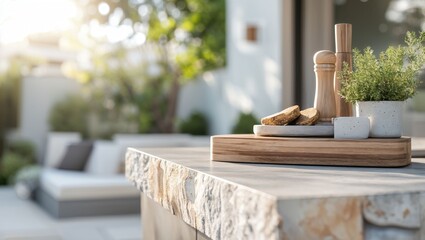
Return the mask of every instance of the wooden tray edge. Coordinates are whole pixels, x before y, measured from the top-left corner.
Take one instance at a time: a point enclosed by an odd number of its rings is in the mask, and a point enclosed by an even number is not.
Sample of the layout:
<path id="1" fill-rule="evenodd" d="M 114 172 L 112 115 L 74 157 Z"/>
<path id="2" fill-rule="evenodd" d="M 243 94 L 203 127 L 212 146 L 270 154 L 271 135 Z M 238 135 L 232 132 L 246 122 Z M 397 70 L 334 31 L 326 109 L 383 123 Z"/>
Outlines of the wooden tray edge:
<path id="1" fill-rule="evenodd" d="M 337 166 L 370 167 L 402 167 L 411 164 L 411 139 L 407 137 L 397 138 L 380 139 L 374 138 L 354 140 L 327 138 L 308 138 L 270 137 L 256 136 L 252 134 L 246 134 L 242 135 L 217 135 L 211 137 L 210 160 L 214 161 L 248 163 L 294 164 L 299 165 Z M 349 159 L 342 160 L 339 158 L 319 155 L 311 156 L 307 153 L 303 156 L 261 156 L 251 152 L 247 146 L 250 140 L 255 141 L 268 141 L 275 140 L 283 142 L 295 142 L 299 141 L 309 143 L 314 142 L 348 142 L 353 144 L 369 142 L 375 144 L 382 142 L 384 144 L 389 143 L 399 145 L 400 151 L 396 153 L 388 155 L 391 159 L 371 159 L 366 157 L 356 156 Z M 247 144 L 232 145 L 232 149 L 229 150 L 223 149 L 221 141 L 234 140 L 248 141 Z"/>

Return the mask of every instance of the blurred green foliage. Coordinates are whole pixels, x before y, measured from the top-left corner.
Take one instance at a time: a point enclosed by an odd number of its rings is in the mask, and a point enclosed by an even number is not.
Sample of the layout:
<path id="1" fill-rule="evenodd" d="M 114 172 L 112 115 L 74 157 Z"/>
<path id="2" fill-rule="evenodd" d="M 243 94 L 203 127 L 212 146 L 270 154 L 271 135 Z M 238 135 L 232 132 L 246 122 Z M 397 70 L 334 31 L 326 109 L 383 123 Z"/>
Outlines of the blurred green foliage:
<path id="1" fill-rule="evenodd" d="M 188 118 L 182 121 L 179 125 L 179 130 L 181 133 L 185 133 L 193 135 L 207 135 L 208 133 L 208 122 L 206 118 L 202 113 L 198 112 L 193 112 Z"/>
<path id="2" fill-rule="evenodd" d="M 40 62 L 40 59 L 31 58 L 26 56 L 14 55 L 16 56 L 0 59 L 0 156 L 2 155 L 5 142 L 4 137 L 8 130 L 18 127 L 19 121 L 19 110 L 21 95 L 22 76 L 32 68 L 35 64 Z"/>
<path id="3" fill-rule="evenodd" d="M 15 181 L 15 177 L 19 170 L 25 167 L 35 163 L 35 149 L 32 143 L 28 141 L 22 140 L 17 141 L 13 141 L 7 144 L 4 153 L 1 158 L 0 165 L 0 184 L 13 184 Z"/>
<path id="4" fill-rule="evenodd" d="M 6 128 L 13 128 L 17 127 L 18 121 L 18 107 L 20 96 L 20 89 L 22 77 L 21 68 L 21 62 L 17 59 L 11 59 L 7 62 L 8 66 L 0 75 L 0 132 L 4 132 Z"/>
<path id="5" fill-rule="evenodd" d="M 19 58 L 13 58 L 3 63 L 7 65 L 4 69 L 0 69 L 0 156 L 2 155 L 4 147 L 5 141 L 4 137 L 9 129 L 16 128 L 18 124 L 19 114 L 19 105 L 21 86 L 22 75 L 21 70 L 21 62 Z"/>
<path id="6" fill-rule="evenodd" d="M 110 28 L 131 27 L 131 33 L 118 43 L 111 43 L 105 40 L 105 36 L 97 38 L 86 31 L 88 41 L 78 43 L 90 56 L 91 67 L 76 67 L 70 76 L 78 79 L 85 84 L 90 103 L 95 103 L 111 115 L 119 117 L 125 116 L 127 122 L 136 123 L 138 132 L 175 132 L 175 118 L 179 93 L 182 84 L 194 79 L 204 72 L 225 66 L 225 0 L 196 0 L 184 1 L 180 0 L 138 1 L 95 0 L 91 1 L 81 0 L 77 2 L 82 10 L 81 25 L 98 29 L 102 26 L 106 26 Z M 98 7 L 107 5 L 108 11 L 101 13 Z M 140 37 L 145 38 L 146 42 L 141 43 Z"/>
<path id="7" fill-rule="evenodd" d="M 31 60 L 22 56 L 16 56 L 5 59 L 1 59 L 0 65 L 2 66 L 0 70 L 0 157 L 0 185 L 6 184 L 12 181 L 15 173 L 24 165 L 32 160 L 34 155 L 34 148 L 30 147 L 30 143 L 26 142 L 16 142 L 6 145 L 5 136 L 9 130 L 18 127 L 19 119 L 19 108 L 21 96 L 21 84 L 23 73 L 31 67 Z M 18 154 L 20 151 L 22 155 Z"/>
<path id="8" fill-rule="evenodd" d="M 237 121 L 235 125 L 232 130 L 232 133 L 235 134 L 244 134 L 253 133 L 253 126 L 257 124 L 259 124 L 259 122 L 257 118 L 254 114 L 250 113 L 240 113 Z"/>
<path id="9" fill-rule="evenodd" d="M 131 52 L 121 46 L 116 46 L 107 52 L 102 52 L 95 48 L 91 49 L 90 56 L 90 60 L 93 65 L 91 69 L 73 69 L 71 65 L 67 70 L 67 76 L 80 80 L 83 84 L 83 94 L 86 102 L 88 103 L 89 111 L 88 135 L 92 138 L 107 138 L 118 132 L 136 133 L 137 132 L 145 133 L 152 132 L 166 132 L 161 124 L 169 104 L 169 98 L 172 86 L 172 74 L 167 70 L 167 66 L 161 58 L 151 62 L 141 60 L 133 61 L 130 56 Z M 154 46 L 150 49 L 150 53 L 154 53 L 161 50 Z M 57 111 L 58 119 L 67 111 Z M 69 102 L 67 106 L 73 104 L 71 99 L 64 99 Z M 155 68 L 151 74 L 150 68 Z M 71 130 L 66 125 L 64 128 Z M 59 125 L 61 121 L 57 121 Z"/>
<path id="10" fill-rule="evenodd" d="M 66 97 L 62 100 L 56 103 L 52 108 L 49 115 L 49 125 L 51 131 L 64 132 L 77 132 L 81 133 L 83 137 L 88 137 L 88 121 L 87 117 L 89 112 L 88 103 L 82 98 L 76 95 L 71 95 Z"/>
<path id="11" fill-rule="evenodd" d="M 33 162 L 35 162 L 35 158 L 36 154 L 34 145 L 31 141 L 25 140 L 17 140 L 9 142 L 6 146 L 6 152 L 11 153 L 17 154 Z"/>
<path id="12" fill-rule="evenodd" d="M 55 104 L 50 111 L 49 120 L 50 131 L 69 132 L 79 132 L 85 139 L 111 139 L 115 133 L 133 133 L 137 132 L 137 109 L 135 110 L 126 104 L 115 105 L 108 97 L 106 93 L 95 93 L 86 98 L 79 95 L 70 95 Z M 114 106 L 104 106 L 110 103 Z"/>
<path id="13" fill-rule="evenodd" d="M 89 22 L 94 19 L 102 24 L 106 24 L 110 22 L 111 16 L 116 17 L 119 11 L 122 15 L 119 19 L 119 23 L 133 28 L 134 34 L 141 31 L 147 35 L 148 42 L 153 42 L 163 44 L 172 44 L 181 49 L 175 53 L 175 62 L 182 76 L 181 80 L 191 80 L 198 75 L 203 72 L 224 66 L 226 57 L 225 44 L 225 23 L 226 19 L 225 8 L 225 0 L 148 0 L 142 1 L 126 0 L 122 1 L 110 0 L 95 0 L 89 1 L 81 0 L 77 2 L 83 10 L 83 22 Z M 109 13 L 101 15 L 97 10 L 100 3 L 106 3 L 109 7 Z"/>
<path id="14" fill-rule="evenodd" d="M 30 160 L 18 154 L 9 152 L 7 152 L 3 155 L 1 164 L 0 173 L 1 177 L 6 180 L 7 184 L 13 184 L 14 182 L 14 178 L 18 171 L 22 168 L 31 164 Z"/>

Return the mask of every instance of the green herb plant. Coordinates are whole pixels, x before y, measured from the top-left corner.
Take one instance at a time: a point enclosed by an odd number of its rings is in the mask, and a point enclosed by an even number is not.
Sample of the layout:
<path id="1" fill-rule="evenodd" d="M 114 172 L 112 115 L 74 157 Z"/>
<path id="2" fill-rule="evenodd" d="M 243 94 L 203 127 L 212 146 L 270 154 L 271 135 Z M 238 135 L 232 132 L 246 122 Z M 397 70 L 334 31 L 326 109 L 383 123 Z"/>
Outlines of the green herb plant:
<path id="1" fill-rule="evenodd" d="M 413 96 L 419 83 L 417 79 L 418 74 L 425 64 L 425 49 L 424 45 L 425 39 L 425 32 L 421 32 L 418 36 L 413 32 L 407 32 L 405 39 L 406 46 L 390 46 L 376 57 L 373 51 L 370 47 L 365 48 L 362 52 L 357 49 L 353 50 L 353 72 L 349 69 L 348 64 L 344 63 L 343 69 L 338 77 L 341 79 L 341 88 L 340 95 L 348 101 L 353 103 L 357 101 L 404 101 Z"/>

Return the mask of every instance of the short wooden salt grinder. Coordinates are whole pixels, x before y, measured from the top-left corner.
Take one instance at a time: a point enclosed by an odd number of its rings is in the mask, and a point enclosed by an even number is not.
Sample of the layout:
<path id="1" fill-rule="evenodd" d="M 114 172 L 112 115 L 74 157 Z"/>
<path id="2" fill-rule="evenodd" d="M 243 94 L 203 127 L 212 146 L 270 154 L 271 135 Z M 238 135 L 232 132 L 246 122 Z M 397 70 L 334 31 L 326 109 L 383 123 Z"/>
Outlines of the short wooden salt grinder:
<path id="1" fill-rule="evenodd" d="M 319 122 L 330 122 L 336 115 L 334 87 L 333 81 L 334 83 L 335 65 L 336 57 L 334 52 L 327 50 L 323 50 L 318 52 L 314 55 L 313 60 L 315 65 L 314 68 L 316 79 L 316 89 L 315 94 L 314 107 L 319 111 L 320 115 Z"/>
<path id="2" fill-rule="evenodd" d="M 350 70 L 352 70 L 352 25 L 345 23 L 335 24 L 335 33 L 336 55 L 336 72 L 334 82 L 334 87 L 336 106 L 336 116 L 353 116 L 352 104 L 345 101 L 339 94 L 341 87 L 341 83 L 339 78 L 339 74 L 343 68 L 343 63 L 346 62 Z"/>

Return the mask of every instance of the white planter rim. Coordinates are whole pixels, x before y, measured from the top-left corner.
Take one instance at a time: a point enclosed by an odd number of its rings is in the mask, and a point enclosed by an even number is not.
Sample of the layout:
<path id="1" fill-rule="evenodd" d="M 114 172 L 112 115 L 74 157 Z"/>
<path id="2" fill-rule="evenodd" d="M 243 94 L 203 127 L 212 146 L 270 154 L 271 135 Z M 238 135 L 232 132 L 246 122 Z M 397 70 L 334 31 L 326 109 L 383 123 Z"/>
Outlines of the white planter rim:
<path id="1" fill-rule="evenodd" d="M 401 101 L 356 101 L 356 103 L 398 103 L 405 102 L 405 100 Z"/>

